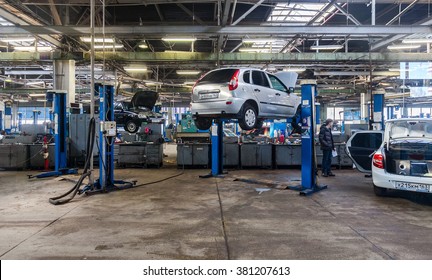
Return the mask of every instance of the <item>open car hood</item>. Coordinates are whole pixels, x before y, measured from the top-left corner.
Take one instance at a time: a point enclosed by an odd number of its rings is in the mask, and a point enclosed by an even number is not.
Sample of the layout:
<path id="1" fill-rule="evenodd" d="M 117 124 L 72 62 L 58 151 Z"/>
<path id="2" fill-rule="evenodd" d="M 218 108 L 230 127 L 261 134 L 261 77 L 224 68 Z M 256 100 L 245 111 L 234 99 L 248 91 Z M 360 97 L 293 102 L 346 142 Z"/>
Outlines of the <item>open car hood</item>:
<path id="1" fill-rule="evenodd" d="M 278 72 L 274 74 L 276 76 L 284 83 L 287 88 L 293 88 L 295 87 L 298 75 L 296 72 L 288 72 L 284 71 L 282 72 Z"/>
<path id="2" fill-rule="evenodd" d="M 132 98 L 131 103 L 131 104 L 133 108 L 142 107 L 149 108 L 147 109 L 152 110 L 156 103 L 159 97 L 159 96 L 158 92 L 147 90 L 143 91 L 140 91 L 136 92 Z"/>

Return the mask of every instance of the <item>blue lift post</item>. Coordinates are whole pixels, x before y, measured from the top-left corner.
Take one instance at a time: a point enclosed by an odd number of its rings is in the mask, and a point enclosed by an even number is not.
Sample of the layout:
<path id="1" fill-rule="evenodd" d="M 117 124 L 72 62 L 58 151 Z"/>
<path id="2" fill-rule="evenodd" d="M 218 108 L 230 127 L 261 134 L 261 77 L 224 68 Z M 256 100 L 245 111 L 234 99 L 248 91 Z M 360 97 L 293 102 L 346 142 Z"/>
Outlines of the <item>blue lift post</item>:
<path id="1" fill-rule="evenodd" d="M 18 131 L 21 131 L 22 127 L 23 112 L 22 114 L 22 112 L 18 112 Z"/>
<path id="2" fill-rule="evenodd" d="M 327 188 L 327 185 L 317 185 L 317 169 L 315 147 L 315 137 L 316 117 L 315 98 L 317 94 L 316 87 L 316 81 L 312 80 L 305 80 L 301 86 L 301 121 L 302 125 L 301 160 L 302 165 L 301 170 L 301 186 L 288 186 L 289 189 L 300 191 L 300 195 L 309 195 Z"/>
<path id="3" fill-rule="evenodd" d="M 224 119 L 215 119 L 212 125 L 210 130 L 211 136 L 211 173 L 206 175 L 199 176 L 200 178 L 204 178 L 217 177 L 223 175 L 223 135 L 223 129 Z"/>
<path id="4" fill-rule="evenodd" d="M 38 122 L 38 118 L 40 113 L 41 112 L 37 110 L 33 110 L 33 123 L 35 126 Z"/>
<path id="5" fill-rule="evenodd" d="M 4 129 L 6 134 L 10 134 L 11 133 L 12 125 L 12 103 L 10 102 L 5 102 L 4 122 Z"/>
<path id="6" fill-rule="evenodd" d="M 0 110 L 0 131 L 4 130 L 3 129 L 3 111 Z"/>
<path id="7" fill-rule="evenodd" d="M 95 84 L 95 94 L 99 96 L 99 112 L 100 120 L 99 143 L 99 179 L 96 180 L 93 185 L 87 185 L 81 192 L 88 194 L 98 193 L 124 189 L 133 187 L 136 182 L 131 182 L 120 180 L 114 180 L 114 144 L 117 131 L 114 119 L 114 95 L 115 91 L 114 86 L 110 85 Z"/>
<path id="8" fill-rule="evenodd" d="M 66 96 L 67 95 L 65 91 L 57 91 L 51 92 L 47 92 L 47 102 L 53 102 L 54 126 L 55 154 L 54 152 L 55 164 L 55 170 L 53 171 L 42 173 L 34 176 L 29 174 L 29 178 L 44 178 L 48 177 L 64 175 L 69 174 L 77 174 L 78 170 L 77 168 L 71 168 L 71 169 L 67 167 L 67 139 L 66 135 L 67 133 Z M 38 114 L 34 112 L 34 116 Z"/>
<path id="9" fill-rule="evenodd" d="M 376 130 L 384 130 L 384 94 L 380 93 L 377 93 L 373 94 L 373 118 L 374 124 L 379 124 L 376 128 Z"/>

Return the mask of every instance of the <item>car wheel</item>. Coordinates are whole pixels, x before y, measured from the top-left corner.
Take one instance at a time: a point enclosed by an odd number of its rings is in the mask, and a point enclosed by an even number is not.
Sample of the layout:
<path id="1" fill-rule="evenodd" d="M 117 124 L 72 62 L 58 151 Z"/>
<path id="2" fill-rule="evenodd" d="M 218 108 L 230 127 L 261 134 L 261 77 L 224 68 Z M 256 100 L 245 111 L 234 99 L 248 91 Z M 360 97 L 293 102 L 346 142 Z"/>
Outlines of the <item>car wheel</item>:
<path id="1" fill-rule="evenodd" d="M 385 188 L 379 187 L 375 185 L 373 186 L 374 188 L 374 192 L 376 196 L 386 196 L 387 192 L 387 189 Z"/>
<path id="2" fill-rule="evenodd" d="M 139 127 L 138 123 L 137 122 L 133 120 L 128 120 L 130 121 L 127 121 L 125 126 L 125 130 L 130 133 L 136 133 L 138 131 Z"/>
<path id="3" fill-rule="evenodd" d="M 245 103 L 243 108 L 241 116 L 241 118 L 239 118 L 239 126 L 244 130 L 252 130 L 256 126 L 258 121 L 257 116 L 257 112 L 255 108 L 251 105 L 247 103 Z"/>
<path id="4" fill-rule="evenodd" d="M 206 130 L 210 129 L 210 128 L 212 124 L 212 120 L 208 118 L 196 118 L 195 121 L 195 126 L 200 130 Z"/>
<path id="5" fill-rule="evenodd" d="M 256 129 L 261 129 L 263 125 L 264 121 L 262 119 L 258 119 L 255 126 Z"/>

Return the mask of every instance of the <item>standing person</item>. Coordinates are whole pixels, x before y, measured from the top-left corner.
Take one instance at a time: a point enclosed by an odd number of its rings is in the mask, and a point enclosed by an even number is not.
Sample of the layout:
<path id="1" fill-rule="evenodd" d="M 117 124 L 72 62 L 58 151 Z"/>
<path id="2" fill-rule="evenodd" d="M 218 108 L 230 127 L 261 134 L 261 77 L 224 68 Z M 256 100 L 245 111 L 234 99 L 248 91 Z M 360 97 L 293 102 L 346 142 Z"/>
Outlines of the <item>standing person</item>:
<path id="1" fill-rule="evenodd" d="M 332 152 L 335 149 L 331 130 L 333 125 L 333 120 L 331 119 L 327 119 L 320 129 L 319 138 L 322 152 L 323 150 L 322 169 L 322 176 L 325 177 L 331 176 L 335 176 L 336 175 L 331 172 Z"/>

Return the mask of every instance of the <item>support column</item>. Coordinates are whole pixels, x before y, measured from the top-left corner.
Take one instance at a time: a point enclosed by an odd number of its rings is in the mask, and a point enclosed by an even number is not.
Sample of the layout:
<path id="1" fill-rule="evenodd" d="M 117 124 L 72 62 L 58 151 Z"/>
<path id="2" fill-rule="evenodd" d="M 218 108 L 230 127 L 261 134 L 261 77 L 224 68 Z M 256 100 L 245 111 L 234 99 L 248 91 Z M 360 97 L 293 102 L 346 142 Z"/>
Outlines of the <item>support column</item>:
<path id="1" fill-rule="evenodd" d="M 370 117 L 368 107 L 371 99 L 369 94 L 365 93 L 361 93 L 361 120 L 363 120 L 368 121 Z"/>
<path id="2" fill-rule="evenodd" d="M 67 92 L 66 103 L 66 107 L 70 109 L 70 104 L 75 102 L 75 60 L 54 60 L 54 90 L 65 91 Z"/>

